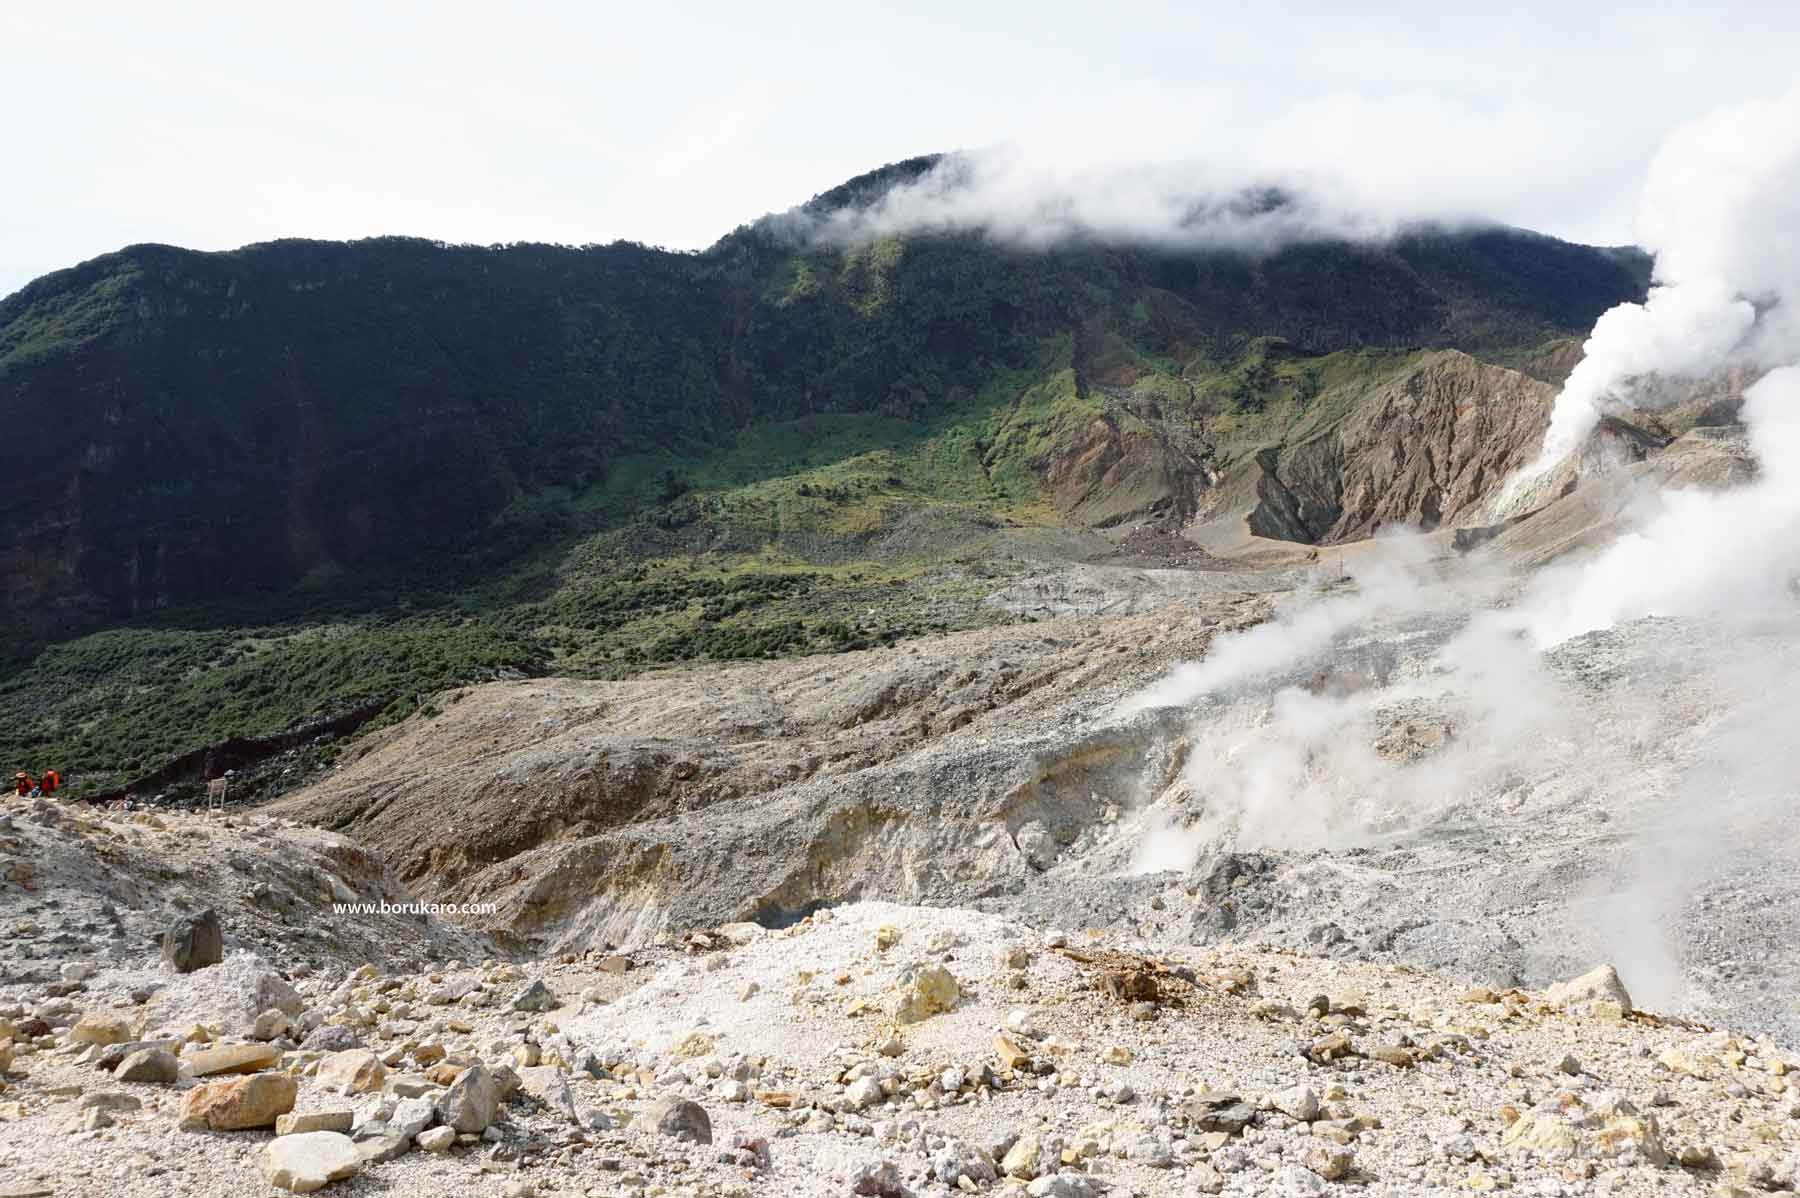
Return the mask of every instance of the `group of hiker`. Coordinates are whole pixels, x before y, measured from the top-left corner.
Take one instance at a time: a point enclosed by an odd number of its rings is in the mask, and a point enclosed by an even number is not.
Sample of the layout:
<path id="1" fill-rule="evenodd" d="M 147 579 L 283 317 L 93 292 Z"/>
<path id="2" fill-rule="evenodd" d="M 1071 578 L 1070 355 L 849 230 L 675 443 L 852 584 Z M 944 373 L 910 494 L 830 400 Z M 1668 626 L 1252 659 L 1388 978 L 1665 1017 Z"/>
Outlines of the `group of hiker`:
<path id="1" fill-rule="evenodd" d="M 18 797 L 52 796 L 61 785 L 62 780 L 58 770 L 45 770 L 41 777 L 34 780 L 31 775 L 24 771 L 17 771 L 14 776 L 14 784 L 15 792 Z"/>

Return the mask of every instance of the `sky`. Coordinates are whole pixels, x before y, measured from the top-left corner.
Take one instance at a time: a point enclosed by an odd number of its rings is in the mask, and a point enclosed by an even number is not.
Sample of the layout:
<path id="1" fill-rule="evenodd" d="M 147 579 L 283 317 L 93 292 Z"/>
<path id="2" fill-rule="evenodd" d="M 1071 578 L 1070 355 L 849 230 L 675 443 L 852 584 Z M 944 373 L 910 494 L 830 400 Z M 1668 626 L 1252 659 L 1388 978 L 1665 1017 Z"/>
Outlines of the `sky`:
<path id="1" fill-rule="evenodd" d="M 0 7 L 0 296 L 41 274 L 138 241 L 221 249 L 279 237 L 349 238 L 401 233 L 459 242 L 631 240 L 690 249 L 883 163 L 935 150 L 1024 146 L 1036 180 L 1069 168 L 1076 185 L 1127 164 L 1203 163 L 1210 179 L 1296 174 L 1363 208 L 1490 218 L 1596 244 L 1633 241 L 1633 204 L 1658 143 L 1676 123 L 1788 85 L 1800 6 L 1677 3 L 1464 5 L 1393 0 L 1386 4 L 1032 3 L 789 4 L 310 3 L 305 6 L 69 3 Z"/>

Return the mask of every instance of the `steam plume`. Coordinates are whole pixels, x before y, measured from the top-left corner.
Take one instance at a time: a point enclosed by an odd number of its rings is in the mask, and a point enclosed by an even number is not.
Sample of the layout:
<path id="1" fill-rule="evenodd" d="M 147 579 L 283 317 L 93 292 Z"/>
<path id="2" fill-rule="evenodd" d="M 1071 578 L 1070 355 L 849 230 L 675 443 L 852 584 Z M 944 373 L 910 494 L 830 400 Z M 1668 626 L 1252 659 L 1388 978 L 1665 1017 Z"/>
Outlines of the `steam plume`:
<path id="1" fill-rule="evenodd" d="M 1763 367 L 1792 362 L 1800 333 L 1800 90 L 1779 99 L 1723 110 L 1675 130 L 1653 162 L 1640 203 L 1637 224 L 1640 244 L 1656 256 L 1654 287 L 1643 304 L 1621 304 L 1601 317 L 1584 347 L 1584 356 L 1558 399 L 1539 459 L 1510 484 L 1512 496 L 1572 453 L 1595 426 L 1607 404 L 1636 406 L 1647 378 L 1697 379 L 1734 364 Z"/>
<path id="2" fill-rule="evenodd" d="M 1279 848 L 1337 847 L 1425 823 L 1454 806 L 1489 812 L 1520 791 L 1593 795 L 1642 819 L 1637 876 L 1585 921 L 1653 1002 L 1679 1002 L 1684 974 L 1668 931 L 1700 885 L 1785 851 L 1769 830 L 1785 826 L 1797 783 L 1790 761 L 1768 751 L 1787 732 L 1775 697 L 1794 694 L 1795 578 L 1800 571 L 1800 90 L 1781 98 L 1725 110 L 1676 130 L 1654 161 L 1640 207 L 1639 230 L 1656 257 L 1656 286 L 1644 304 L 1621 305 L 1601 318 L 1556 406 L 1541 457 L 1508 488 L 1516 493 L 1579 446 L 1609 405 L 1655 404 L 1670 380 L 1696 380 L 1735 366 L 1767 372 L 1746 390 L 1742 417 L 1759 472 L 1751 484 L 1723 492 L 1675 491 L 1656 497 L 1649 516 L 1590 559 L 1540 573 L 1515 604 L 1499 604 L 1479 576 L 1436 581 L 1414 561 L 1364 572 L 1355 592 L 1291 606 L 1273 622 L 1222 641 L 1125 707 L 1186 705 L 1196 711 L 1185 787 L 1198 811 L 1156 817 L 1137 859 L 1143 870 L 1183 867 L 1207 844 Z M 1571 637 L 1646 616 L 1696 618 L 1709 643 L 1675 645 L 1706 668 L 1705 700 L 1664 687 L 1610 689 L 1594 708 L 1547 666 Z M 1371 629 L 1407 624 L 1438 630 L 1440 644 L 1398 674 L 1339 692 L 1305 683 L 1323 662 L 1342 668 Z M 1452 739 L 1418 758 L 1375 751 L 1374 738 L 1408 704 L 1449 717 Z M 1679 776 L 1645 778 L 1639 738 L 1689 736 Z M 1726 819 L 1705 804 L 1727 799 Z M 1738 829 L 1726 849 L 1719 827 Z"/>

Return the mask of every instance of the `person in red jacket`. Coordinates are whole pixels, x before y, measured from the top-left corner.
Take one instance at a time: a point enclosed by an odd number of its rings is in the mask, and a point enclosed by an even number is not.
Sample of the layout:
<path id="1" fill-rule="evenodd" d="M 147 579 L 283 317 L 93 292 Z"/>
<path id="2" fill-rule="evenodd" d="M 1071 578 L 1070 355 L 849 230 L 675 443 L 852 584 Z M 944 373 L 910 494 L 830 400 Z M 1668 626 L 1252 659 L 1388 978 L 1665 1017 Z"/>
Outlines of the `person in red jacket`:
<path id="1" fill-rule="evenodd" d="M 45 796 L 54 794 L 60 785 L 61 780 L 58 772 L 53 769 L 44 772 L 39 780 L 40 789 Z"/>
<path id="2" fill-rule="evenodd" d="M 22 770 L 15 774 L 15 787 L 18 797 L 28 797 L 34 788 L 34 784 L 30 776 Z"/>

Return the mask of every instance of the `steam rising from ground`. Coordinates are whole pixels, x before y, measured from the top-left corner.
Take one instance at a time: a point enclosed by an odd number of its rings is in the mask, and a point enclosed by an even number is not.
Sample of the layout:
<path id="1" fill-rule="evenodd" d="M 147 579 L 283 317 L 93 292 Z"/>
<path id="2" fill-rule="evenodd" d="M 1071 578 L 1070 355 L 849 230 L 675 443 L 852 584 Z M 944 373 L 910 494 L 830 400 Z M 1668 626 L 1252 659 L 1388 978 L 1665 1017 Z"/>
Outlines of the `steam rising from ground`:
<path id="1" fill-rule="evenodd" d="M 1667 933 L 1701 881 L 1769 864 L 1800 788 L 1795 762 L 1772 747 L 1792 741 L 1793 657 L 1800 656 L 1794 579 L 1800 572 L 1800 314 L 1800 91 L 1779 100 L 1723 111 L 1676 131 L 1656 160 L 1643 198 L 1640 229 L 1657 256 L 1656 287 L 1644 305 L 1623 305 L 1602 317 L 1555 410 L 1542 457 L 1515 491 L 1580 447 L 1607 405 L 1654 401 L 1670 384 L 1746 364 L 1769 372 L 1746 391 L 1742 416 L 1760 471 L 1754 483 L 1731 491 L 1664 493 L 1638 526 L 1589 559 L 1543 572 L 1518 591 L 1471 567 L 1445 578 L 1392 544 L 1359 570 L 1351 593 L 1309 595 L 1269 623 L 1227 639 L 1126 706 L 1194 708 L 1185 798 L 1167 802 L 1137 857 L 1140 870 L 1187 868 L 1203 847 L 1334 849 L 1423 827 L 1450 811 L 1502 814 L 1520 793 L 1547 787 L 1551 804 L 1597 796 L 1601 810 L 1644 814 L 1634 882 L 1588 915 L 1642 1001 L 1677 1003 L 1683 974 Z M 1667 686 L 1605 690 L 1601 708 L 1554 672 L 1544 652 L 1582 633 L 1646 616 L 1684 617 L 1708 632 L 1707 644 L 1675 642 L 1706 675 L 1707 703 Z M 1695 738 L 1684 775 L 1662 795 L 1644 795 L 1641 737 Z M 1409 629 L 1435 632 L 1439 647 L 1384 663 L 1367 646 L 1402 643 Z"/>
<path id="2" fill-rule="evenodd" d="M 1793 362 L 1800 339 L 1800 90 L 1777 99 L 1724 110 L 1675 130 L 1654 160 L 1640 203 L 1637 224 L 1640 244 L 1656 256 L 1655 285 L 1644 304 L 1621 304 L 1601 317 L 1584 347 L 1584 356 L 1558 400 L 1540 458 L 1516 483 L 1539 476 L 1578 448 L 1610 403 L 1639 407 L 1651 375 L 1666 380 L 1698 379 L 1735 363 L 1763 367 Z"/>

